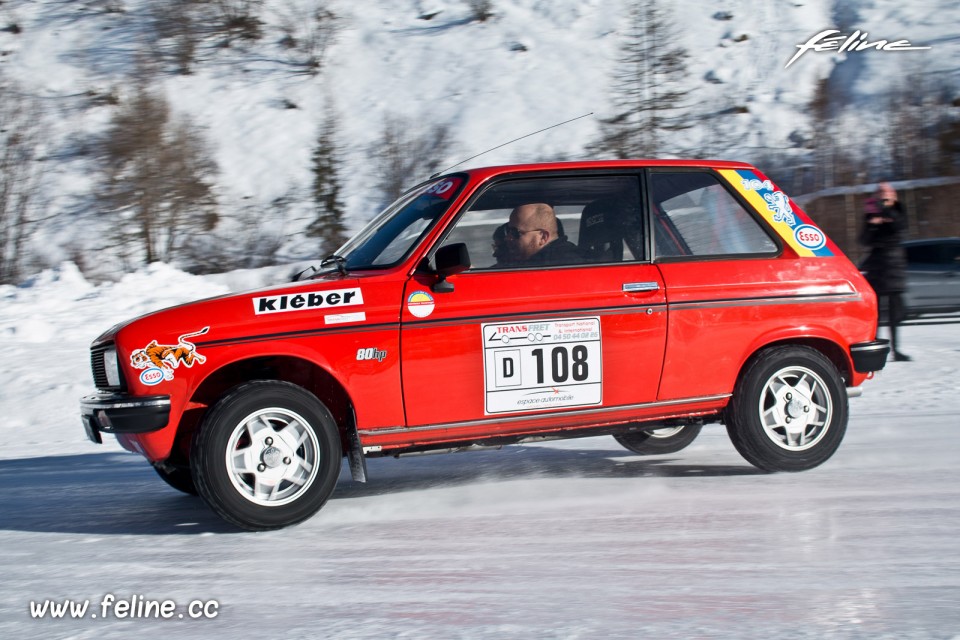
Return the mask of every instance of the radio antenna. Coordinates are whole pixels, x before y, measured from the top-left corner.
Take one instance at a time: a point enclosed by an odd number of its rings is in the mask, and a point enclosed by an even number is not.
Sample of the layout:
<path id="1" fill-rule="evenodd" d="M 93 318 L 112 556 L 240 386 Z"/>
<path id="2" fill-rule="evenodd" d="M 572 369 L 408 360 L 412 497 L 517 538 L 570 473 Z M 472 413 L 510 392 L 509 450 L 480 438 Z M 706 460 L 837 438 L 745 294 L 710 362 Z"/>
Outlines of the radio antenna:
<path id="1" fill-rule="evenodd" d="M 431 178 L 435 177 L 447 172 L 456 167 L 480 156 L 518 141 L 580 119 L 594 114 L 590 112 L 547 127 L 519 137 L 491 148 L 459 162 L 443 170 L 432 175 Z"/>

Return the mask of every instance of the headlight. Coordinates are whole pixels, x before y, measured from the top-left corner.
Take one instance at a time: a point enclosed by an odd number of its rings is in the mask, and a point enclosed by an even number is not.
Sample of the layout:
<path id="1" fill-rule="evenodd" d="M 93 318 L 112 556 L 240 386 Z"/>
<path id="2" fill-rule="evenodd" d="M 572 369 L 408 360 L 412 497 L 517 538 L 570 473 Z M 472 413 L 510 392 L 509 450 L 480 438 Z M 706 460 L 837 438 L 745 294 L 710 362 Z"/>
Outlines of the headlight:
<path id="1" fill-rule="evenodd" d="M 112 347 L 104 351 L 102 356 L 104 368 L 108 385 L 112 387 L 116 387 L 120 386 L 120 377 L 118 365 L 118 361 L 116 348 Z"/>

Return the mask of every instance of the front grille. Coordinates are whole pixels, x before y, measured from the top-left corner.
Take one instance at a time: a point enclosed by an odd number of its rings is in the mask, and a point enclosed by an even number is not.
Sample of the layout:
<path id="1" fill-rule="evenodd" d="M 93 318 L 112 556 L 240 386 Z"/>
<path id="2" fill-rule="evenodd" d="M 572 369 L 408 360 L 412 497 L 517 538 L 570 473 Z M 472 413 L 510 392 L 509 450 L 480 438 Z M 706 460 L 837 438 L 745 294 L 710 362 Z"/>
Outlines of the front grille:
<path id="1" fill-rule="evenodd" d="M 111 385 L 108 381 L 103 355 L 108 349 L 113 348 L 113 344 L 108 344 L 95 347 L 91 349 L 91 367 L 94 381 L 97 389 L 112 390 L 120 390 L 120 385 Z"/>

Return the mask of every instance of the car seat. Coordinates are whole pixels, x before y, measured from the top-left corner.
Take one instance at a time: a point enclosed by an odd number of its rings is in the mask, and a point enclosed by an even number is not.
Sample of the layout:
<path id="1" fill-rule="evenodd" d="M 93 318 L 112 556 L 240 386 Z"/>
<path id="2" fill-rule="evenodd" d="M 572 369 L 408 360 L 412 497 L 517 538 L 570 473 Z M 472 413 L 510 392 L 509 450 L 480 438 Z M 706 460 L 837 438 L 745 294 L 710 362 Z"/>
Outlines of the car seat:
<path id="1" fill-rule="evenodd" d="M 585 206 L 581 214 L 578 241 L 578 248 L 586 261 L 592 263 L 619 262 L 623 260 L 624 220 L 624 202 L 616 196 L 607 196 L 591 202 Z"/>

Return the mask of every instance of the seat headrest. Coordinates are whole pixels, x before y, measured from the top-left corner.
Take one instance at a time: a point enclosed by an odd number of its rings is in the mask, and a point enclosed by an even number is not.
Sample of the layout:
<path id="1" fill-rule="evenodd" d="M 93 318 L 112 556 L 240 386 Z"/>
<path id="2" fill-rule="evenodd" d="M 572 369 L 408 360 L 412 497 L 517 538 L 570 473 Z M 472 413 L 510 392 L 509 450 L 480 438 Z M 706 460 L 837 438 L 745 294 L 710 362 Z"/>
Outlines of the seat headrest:
<path id="1" fill-rule="evenodd" d="M 587 204 L 581 213 L 578 244 L 582 253 L 589 262 L 620 262 L 623 257 L 623 214 L 624 204 L 621 199 L 615 196 L 605 196 Z"/>

